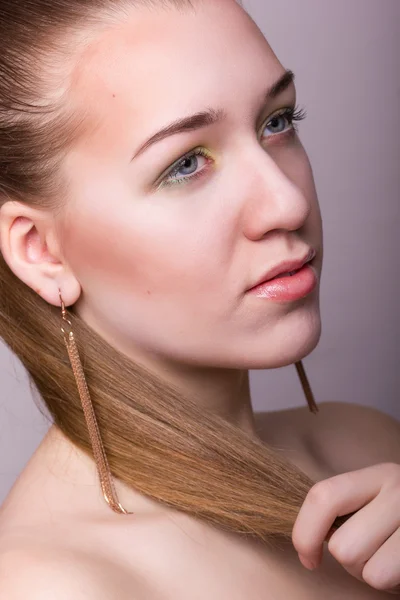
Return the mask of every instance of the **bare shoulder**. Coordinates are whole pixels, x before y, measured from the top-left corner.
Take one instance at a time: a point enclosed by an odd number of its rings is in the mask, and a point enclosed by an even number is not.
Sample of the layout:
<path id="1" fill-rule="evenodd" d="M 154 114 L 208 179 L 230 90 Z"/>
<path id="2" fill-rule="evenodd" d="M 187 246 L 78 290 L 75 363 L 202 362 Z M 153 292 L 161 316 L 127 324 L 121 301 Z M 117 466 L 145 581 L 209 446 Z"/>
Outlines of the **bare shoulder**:
<path id="1" fill-rule="evenodd" d="M 68 559 L 60 553 L 53 553 L 29 550 L 19 549 L 7 549 L 0 553 L 0 585 L 3 596 L 9 600 L 24 600 L 28 597 L 32 600 L 51 600 L 55 598 L 59 600 L 84 599 L 106 598 L 95 580 L 81 564 L 78 569 L 78 560 L 70 558 Z"/>
<path id="2" fill-rule="evenodd" d="M 96 597 L 99 590 L 94 590 L 87 576 L 83 577 L 81 572 L 74 561 L 68 560 L 56 553 L 47 553 L 30 551 L 19 548 L 3 550 L 0 554 L 0 585 L 3 595 L 9 600 L 22 600 L 28 597 L 32 600 L 45 600 L 55 598 L 61 600 L 75 598 L 79 600 L 85 598 L 89 600 Z"/>
<path id="3" fill-rule="evenodd" d="M 400 422 L 377 408 L 355 403 L 328 401 L 330 402 L 318 403 L 319 413 L 313 414 L 309 410 L 307 405 L 273 412 L 265 412 L 256 414 L 260 434 L 263 440 L 278 450 L 283 450 L 285 455 L 316 480 L 322 479 L 346 472 L 385 462 L 393 462 L 400 463 Z"/>
<path id="4" fill-rule="evenodd" d="M 310 416 L 315 418 L 315 424 L 309 431 L 321 457 L 331 467 L 333 472 L 338 473 L 361 469 L 378 463 L 389 462 L 400 463 L 400 421 L 374 407 L 355 403 L 336 402 L 332 401 L 319 405 L 320 413 Z"/>
<path id="5" fill-rule="evenodd" d="M 104 565 L 98 559 L 94 560 L 63 551 L 53 551 L 19 546 L 9 547 L 0 551 L 0 581 L 1 597 L 8 600 L 55 600 L 107 600 L 116 597 L 122 600 L 143 600 L 143 596 L 136 593 L 133 578 L 129 576 L 129 596 L 120 572 L 108 565 Z"/>

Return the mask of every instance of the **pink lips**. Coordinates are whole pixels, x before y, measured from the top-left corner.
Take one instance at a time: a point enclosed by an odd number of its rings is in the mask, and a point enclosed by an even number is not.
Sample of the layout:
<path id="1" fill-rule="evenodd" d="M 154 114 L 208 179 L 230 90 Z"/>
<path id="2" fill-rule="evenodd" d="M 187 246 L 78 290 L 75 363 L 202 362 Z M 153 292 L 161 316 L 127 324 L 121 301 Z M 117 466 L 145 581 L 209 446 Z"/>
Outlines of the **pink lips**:
<path id="1" fill-rule="evenodd" d="M 267 282 L 273 279 L 277 276 L 281 274 L 288 273 L 294 271 L 300 270 L 303 266 L 305 264 L 311 261 L 315 257 L 316 253 L 315 249 L 311 249 L 304 258 L 299 260 L 288 260 L 283 262 L 271 269 L 260 278 L 250 289 L 252 289 L 258 286 L 263 283 Z"/>
<path id="2" fill-rule="evenodd" d="M 289 302 L 303 298 L 310 294 L 317 286 L 318 282 L 318 276 L 314 266 L 309 263 L 302 267 L 292 276 L 289 275 L 266 281 L 263 282 L 249 290 L 250 294 L 260 298 L 265 298 L 282 302 Z M 288 271 L 292 270 L 289 267 Z"/>

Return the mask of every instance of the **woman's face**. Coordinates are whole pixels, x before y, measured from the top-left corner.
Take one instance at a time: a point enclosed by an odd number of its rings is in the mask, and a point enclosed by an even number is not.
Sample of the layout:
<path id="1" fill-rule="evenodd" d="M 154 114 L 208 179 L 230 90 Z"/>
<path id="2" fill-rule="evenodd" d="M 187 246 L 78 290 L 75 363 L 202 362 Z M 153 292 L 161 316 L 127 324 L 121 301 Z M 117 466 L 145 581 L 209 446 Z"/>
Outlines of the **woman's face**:
<path id="1" fill-rule="evenodd" d="M 266 93 L 286 72 L 253 21 L 234 0 L 204 0 L 192 11 L 134 9 L 130 20 L 103 31 L 83 53 L 74 73 L 71 100 L 87 108 L 93 127 L 67 157 L 64 167 L 72 195 L 58 223 L 64 257 L 82 289 L 75 311 L 112 344 L 140 362 L 236 368 L 273 368 L 293 363 L 312 351 L 320 338 L 319 285 L 308 296 L 287 303 L 245 292 L 273 267 L 285 260 L 302 258 L 310 247 L 318 251 L 315 266 L 319 278 L 322 264 L 322 223 L 311 169 L 306 153 L 286 116 L 272 117 L 297 104 L 293 82 L 275 97 L 266 98 Z M 219 121 L 170 135 L 138 152 L 146 140 L 174 121 L 205 111 L 225 112 Z M 205 155 L 193 156 L 193 150 L 201 150 Z"/>

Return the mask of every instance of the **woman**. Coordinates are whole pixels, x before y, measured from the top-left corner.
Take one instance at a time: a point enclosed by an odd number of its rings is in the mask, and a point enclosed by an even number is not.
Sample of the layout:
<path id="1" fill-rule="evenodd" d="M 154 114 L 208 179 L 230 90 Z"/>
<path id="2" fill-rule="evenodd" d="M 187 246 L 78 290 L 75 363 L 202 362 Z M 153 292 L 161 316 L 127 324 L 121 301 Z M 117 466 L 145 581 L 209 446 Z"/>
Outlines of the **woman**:
<path id="1" fill-rule="evenodd" d="M 380 598 L 387 595 L 352 576 L 328 554 L 318 572 L 305 570 L 290 539 L 299 510 L 313 484 L 347 468 L 323 458 L 321 437 L 333 411 L 324 405 L 317 416 L 301 409 L 256 415 L 251 406 L 248 370 L 296 364 L 312 412 L 317 412 L 300 360 L 316 347 L 320 336 L 319 287 L 323 255 L 321 218 L 310 164 L 295 130 L 304 113 L 297 109 L 293 74 L 283 68 L 254 22 L 234 0 L 111 1 L 107 0 L 36 0 L 16 3 L 1 2 L 1 137 L 1 335 L 26 366 L 55 422 L 2 506 L 0 580 L 6 598 L 119 598 L 152 599 L 225 598 Z M 327 446 L 324 456 L 338 458 L 338 449 Z"/>

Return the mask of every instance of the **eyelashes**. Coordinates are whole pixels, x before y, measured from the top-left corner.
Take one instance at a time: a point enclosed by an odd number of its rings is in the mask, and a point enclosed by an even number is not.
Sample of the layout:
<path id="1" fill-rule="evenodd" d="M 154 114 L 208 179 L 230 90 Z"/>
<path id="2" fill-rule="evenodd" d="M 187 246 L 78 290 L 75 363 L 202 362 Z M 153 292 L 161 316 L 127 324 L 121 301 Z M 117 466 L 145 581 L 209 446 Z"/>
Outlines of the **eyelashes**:
<path id="1" fill-rule="evenodd" d="M 174 186 L 186 184 L 203 176 L 208 172 L 212 159 L 212 155 L 204 148 L 201 147 L 191 151 L 178 160 L 166 174 L 157 189 Z M 303 108 L 295 107 L 286 107 L 270 116 L 263 127 L 266 128 L 272 123 L 276 122 L 283 118 L 287 121 L 288 125 L 283 131 L 273 132 L 267 138 L 273 137 L 287 133 L 294 133 L 298 132 L 298 127 L 297 123 L 305 119 L 307 115 L 307 111 Z M 195 173 L 178 178 L 176 177 L 182 169 L 190 167 L 185 167 L 185 163 L 194 159 L 197 164 L 197 157 L 203 157 L 209 161 L 203 169 Z"/>
<path id="2" fill-rule="evenodd" d="M 212 156 L 208 151 L 203 148 L 199 148 L 192 151 L 179 160 L 177 166 L 173 168 L 173 170 L 168 173 L 161 183 L 159 189 L 163 187 L 167 187 L 177 185 L 181 185 L 198 178 L 201 177 L 208 168 L 207 166 L 202 170 L 192 175 L 185 176 L 178 179 L 174 178 L 179 172 L 179 171 L 184 168 L 184 163 L 190 160 L 199 156 L 212 160 Z"/>
<path id="3" fill-rule="evenodd" d="M 275 113 L 269 120 L 266 125 L 273 120 L 281 116 L 288 118 L 289 123 L 296 132 L 298 131 L 298 127 L 295 123 L 305 119 L 307 115 L 307 112 L 305 108 L 292 107 L 288 107 L 281 112 Z"/>

